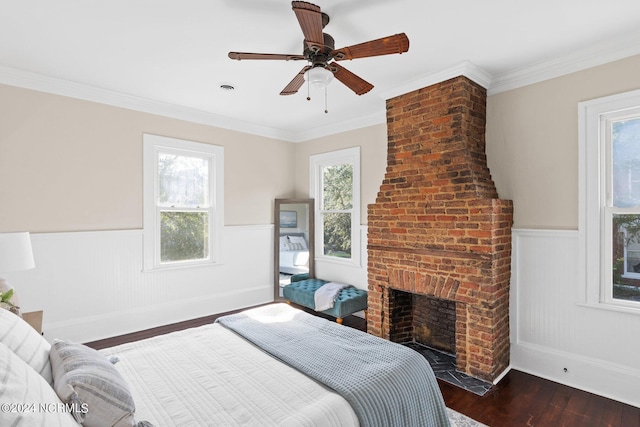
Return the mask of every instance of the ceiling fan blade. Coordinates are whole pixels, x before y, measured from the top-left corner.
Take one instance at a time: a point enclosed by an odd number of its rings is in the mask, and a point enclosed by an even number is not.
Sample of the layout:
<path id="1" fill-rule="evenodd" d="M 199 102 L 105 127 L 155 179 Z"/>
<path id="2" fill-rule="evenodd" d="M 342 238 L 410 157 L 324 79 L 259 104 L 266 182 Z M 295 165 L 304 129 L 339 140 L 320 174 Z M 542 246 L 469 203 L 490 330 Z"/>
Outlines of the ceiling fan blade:
<path id="1" fill-rule="evenodd" d="M 332 54 L 335 60 L 346 60 L 391 54 L 400 54 L 408 51 L 409 47 L 409 40 L 405 33 L 390 36 L 335 50 Z"/>
<path id="2" fill-rule="evenodd" d="M 336 79 L 337 79 L 344 84 L 358 95 L 362 95 L 370 91 L 374 86 L 358 76 L 336 63 L 335 62 L 328 65 L 328 69 L 332 71 Z"/>
<path id="3" fill-rule="evenodd" d="M 296 93 L 305 81 L 304 76 L 305 72 L 311 68 L 311 66 L 305 66 L 293 79 L 281 92 L 280 95 L 291 95 Z"/>
<path id="4" fill-rule="evenodd" d="M 303 1 L 292 1 L 292 6 L 304 35 L 305 40 L 308 45 L 314 45 L 322 49 L 324 45 L 323 29 L 322 14 L 319 6 Z"/>
<path id="5" fill-rule="evenodd" d="M 299 60 L 303 60 L 307 59 L 304 56 L 295 54 L 280 54 L 258 53 L 234 52 L 229 52 L 228 56 L 232 59 L 237 60 Z"/>

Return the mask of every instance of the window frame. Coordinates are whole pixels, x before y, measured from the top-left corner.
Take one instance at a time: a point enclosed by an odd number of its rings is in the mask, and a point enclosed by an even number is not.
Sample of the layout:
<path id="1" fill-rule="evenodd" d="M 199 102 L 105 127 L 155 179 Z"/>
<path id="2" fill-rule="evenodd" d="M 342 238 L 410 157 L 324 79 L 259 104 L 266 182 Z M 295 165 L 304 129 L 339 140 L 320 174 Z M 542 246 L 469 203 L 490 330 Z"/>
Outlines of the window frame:
<path id="1" fill-rule="evenodd" d="M 640 114 L 640 90 L 637 90 L 579 103 L 578 120 L 579 128 L 579 225 L 578 304 L 612 310 L 640 314 L 640 302 L 613 299 L 613 267 L 612 263 L 613 239 L 613 214 L 640 213 L 640 208 L 626 208 L 613 206 L 612 197 L 612 149 L 611 126 L 613 122 Z"/>
<path id="2" fill-rule="evenodd" d="M 216 265 L 222 262 L 220 249 L 222 232 L 224 224 L 224 148 L 220 146 L 168 137 L 149 134 L 143 134 L 143 192 L 144 196 L 143 209 L 143 271 L 172 268 L 211 265 Z M 160 211 L 167 209 L 157 204 L 159 191 L 158 158 L 159 153 L 169 153 L 194 157 L 209 158 L 211 167 L 209 175 L 209 206 L 204 208 L 196 208 L 192 211 L 207 211 L 209 221 L 208 257 L 203 259 L 161 262 L 160 233 Z M 177 211 L 184 210 L 180 207 Z"/>
<path id="3" fill-rule="evenodd" d="M 360 191 L 360 146 L 310 156 L 310 197 L 315 199 L 314 207 L 315 223 L 315 260 L 323 261 L 359 267 L 361 266 L 360 223 L 360 204 L 361 198 Z M 324 254 L 324 213 L 322 184 L 323 178 L 322 172 L 324 167 L 333 166 L 346 163 L 351 164 L 353 169 L 352 193 L 351 226 L 351 258 L 343 258 Z"/>

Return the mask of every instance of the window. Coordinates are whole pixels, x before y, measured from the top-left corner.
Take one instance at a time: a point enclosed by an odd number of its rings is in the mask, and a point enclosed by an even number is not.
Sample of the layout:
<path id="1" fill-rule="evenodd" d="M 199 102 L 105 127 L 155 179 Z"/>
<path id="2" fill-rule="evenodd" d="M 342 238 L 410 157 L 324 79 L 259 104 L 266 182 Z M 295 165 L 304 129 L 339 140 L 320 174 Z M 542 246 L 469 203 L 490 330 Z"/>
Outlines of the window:
<path id="1" fill-rule="evenodd" d="M 640 309 L 640 90 L 628 93 L 586 102 L 580 104 L 580 199 L 581 280 L 584 284 L 584 294 L 580 300 L 586 304 L 612 307 L 620 309 Z"/>
<path id="2" fill-rule="evenodd" d="M 338 151 L 310 156 L 310 192 L 315 201 L 315 222 L 316 258 L 351 264 L 360 265 L 360 239 L 359 232 L 360 210 L 360 149 L 358 147 Z"/>
<path id="3" fill-rule="evenodd" d="M 219 262 L 219 244 L 223 221 L 223 147 L 145 134 L 144 139 L 144 258 L 145 270 L 156 268 L 206 264 Z"/>

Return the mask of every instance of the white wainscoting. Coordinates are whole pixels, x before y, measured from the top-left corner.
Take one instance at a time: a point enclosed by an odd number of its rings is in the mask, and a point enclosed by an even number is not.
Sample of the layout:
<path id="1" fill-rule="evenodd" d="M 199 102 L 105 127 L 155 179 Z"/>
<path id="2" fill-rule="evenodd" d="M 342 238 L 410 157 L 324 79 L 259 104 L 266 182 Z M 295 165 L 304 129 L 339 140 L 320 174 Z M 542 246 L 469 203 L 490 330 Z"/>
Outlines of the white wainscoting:
<path id="1" fill-rule="evenodd" d="M 44 310 L 43 328 L 47 339 L 62 338 L 85 342 L 272 301 L 273 297 L 273 225 L 225 227 L 223 239 L 224 264 L 219 266 L 142 272 L 142 230 L 31 234 L 36 268 L 28 271 L 2 274 L 17 290 L 24 311 Z M 511 292 L 511 364 L 513 368 L 640 407 L 640 338 L 640 315 L 592 308 L 577 304 L 580 285 L 577 281 L 578 255 L 578 232 L 570 230 L 544 230 L 514 229 Z M 366 227 L 361 227 L 362 252 L 361 266 L 348 267 L 319 262 L 317 276 L 327 279 L 347 281 L 366 289 Z"/>
<path id="2" fill-rule="evenodd" d="M 85 342 L 268 302 L 273 300 L 273 225 L 259 225 L 255 226 L 228 226 L 224 228 L 222 246 L 223 264 L 215 266 L 169 269 L 143 272 L 143 230 L 130 230 L 31 234 L 36 268 L 28 271 L 4 274 L 19 294 L 23 311 L 44 310 L 43 330 L 47 339 L 59 338 Z"/>
<path id="3" fill-rule="evenodd" d="M 578 281 L 578 231 L 566 230 L 547 230 L 513 229 L 513 248 L 510 313 L 511 343 L 511 366 L 516 369 L 571 386 L 640 407 L 640 315 L 593 308 L 577 304 L 581 285 Z"/>

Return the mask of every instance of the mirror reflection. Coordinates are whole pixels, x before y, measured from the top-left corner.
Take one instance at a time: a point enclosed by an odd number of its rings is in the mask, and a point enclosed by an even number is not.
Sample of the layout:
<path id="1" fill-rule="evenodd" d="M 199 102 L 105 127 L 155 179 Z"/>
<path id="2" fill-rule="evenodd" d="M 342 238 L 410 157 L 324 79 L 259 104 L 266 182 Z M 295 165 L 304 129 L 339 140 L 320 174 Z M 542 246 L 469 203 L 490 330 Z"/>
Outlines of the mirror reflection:
<path id="1" fill-rule="evenodd" d="M 275 300 L 282 298 L 282 287 L 290 284 L 292 280 L 298 280 L 304 278 L 313 277 L 313 199 L 276 199 L 274 217 L 275 227 L 275 264 L 274 269 L 275 273 Z"/>

